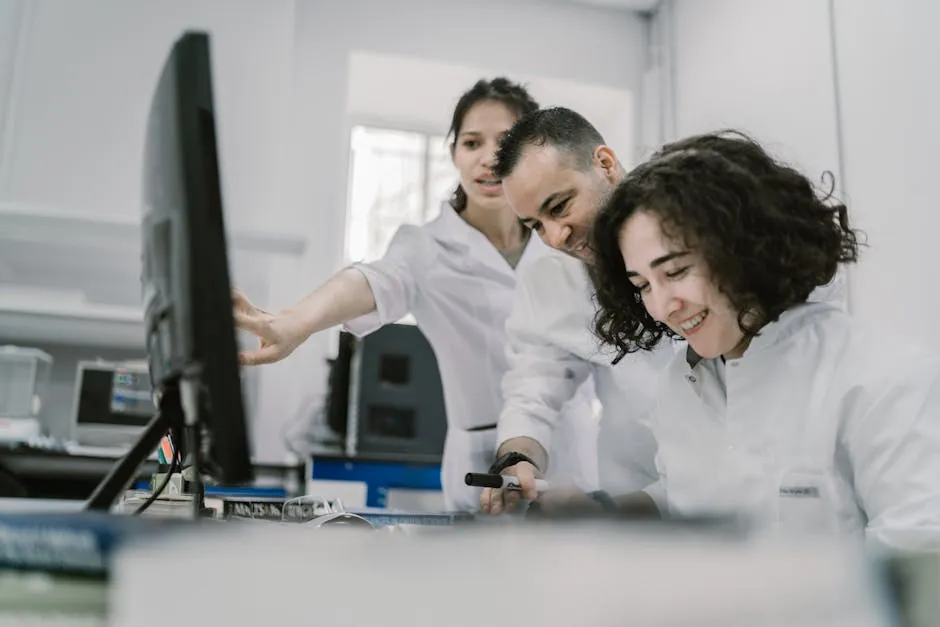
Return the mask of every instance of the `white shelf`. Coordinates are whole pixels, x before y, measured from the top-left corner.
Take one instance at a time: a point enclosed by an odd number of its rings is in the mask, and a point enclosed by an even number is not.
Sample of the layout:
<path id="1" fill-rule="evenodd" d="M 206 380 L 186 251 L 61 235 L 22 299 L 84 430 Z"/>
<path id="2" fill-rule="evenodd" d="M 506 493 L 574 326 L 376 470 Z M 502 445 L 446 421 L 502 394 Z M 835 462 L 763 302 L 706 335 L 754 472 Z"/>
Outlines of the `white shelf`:
<path id="1" fill-rule="evenodd" d="M 42 343 L 101 346 L 115 348 L 144 349 L 142 312 L 136 308 L 87 304 L 81 306 L 57 306 L 46 303 L 26 305 L 0 303 L 0 337 L 9 338 L 19 344 Z"/>
<path id="2" fill-rule="evenodd" d="M 139 248 L 141 220 L 137 217 L 114 216 L 85 211 L 66 210 L 37 204 L 0 202 L 0 241 L 9 240 L 40 242 L 52 244 L 62 242 L 73 245 L 77 242 L 114 249 L 125 249 L 129 246 Z M 230 247 L 241 251 L 299 256 L 305 252 L 307 239 L 291 233 L 251 231 L 245 232 L 237 230 L 229 231 Z"/>
<path id="3" fill-rule="evenodd" d="M 140 350 L 144 349 L 142 311 L 139 306 L 140 220 L 136 217 L 110 216 L 30 204 L 0 202 L 0 342 L 9 341 L 22 345 L 37 344 L 64 344 Z M 241 233 L 229 232 L 229 253 L 233 276 L 241 284 L 259 292 L 268 279 L 267 261 L 274 257 L 300 259 L 306 250 L 306 239 L 290 233 L 262 232 Z"/>

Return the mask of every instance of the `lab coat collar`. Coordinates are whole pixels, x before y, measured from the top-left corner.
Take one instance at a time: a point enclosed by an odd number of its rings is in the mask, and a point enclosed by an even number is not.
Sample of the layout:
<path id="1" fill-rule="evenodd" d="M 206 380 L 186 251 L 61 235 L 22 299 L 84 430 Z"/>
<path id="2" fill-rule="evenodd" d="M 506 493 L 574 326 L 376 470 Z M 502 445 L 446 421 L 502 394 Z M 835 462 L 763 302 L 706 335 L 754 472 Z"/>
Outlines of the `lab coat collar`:
<path id="1" fill-rule="evenodd" d="M 467 249 L 474 245 L 473 234 L 482 235 L 461 218 L 458 213 L 452 206 L 448 200 L 441 203 L 439 216 L 424 226 L 432 237 L 442 243 L 449 245 L 458 244 Z"/>
<path id="2" fill-rule="evenodd" d="M 787 340 L 807 325 L 812 323 L 817 317 L 836 308 L 831 305 L 824 303 L 803 303 L 790 308 L 782 314 L 777 320 L 767 324 L 762 328 L 757 336 L 752 339 L 750 344 L 744 354 L 746 356 L 763 351 Z M 690 369 L 694 369 L 703 359 L 689 345 L 686 350 L 686 362 Z"/>
<path id="3" fill-rule="evenodd" d="M 505 266 L 506 272 L 513 273 L 513 270 L 494 246 L 486 238 L 482 233 L 463 220 L 458 213 L 448 201 L 442 202 L 439 216 L 424 226 L 435 240 L 448 247 L 459 247 L 461 252 L 468 253 L 474 247 L 485 246 L 499 262 L 497 268 Z M 533 255 L 533 251 L 546 246 L 536 233 L 531 233 L 515 270 L 517 271 L 527 263 Z"/>

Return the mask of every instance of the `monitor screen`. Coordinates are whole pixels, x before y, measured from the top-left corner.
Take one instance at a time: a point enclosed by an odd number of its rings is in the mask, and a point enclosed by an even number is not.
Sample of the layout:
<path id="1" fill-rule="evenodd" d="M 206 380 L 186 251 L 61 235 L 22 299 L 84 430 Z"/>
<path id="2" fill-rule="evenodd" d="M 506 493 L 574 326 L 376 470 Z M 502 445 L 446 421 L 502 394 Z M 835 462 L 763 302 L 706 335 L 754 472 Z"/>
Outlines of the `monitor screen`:
<path id="1" fill-rule="evenodd" d="M 139 369 L 124 368 L 116 366 L 87 364 L 80 367 L 78 382 L 78 398 L 76 412 L 76 422 L 78 426 L 144 427 L 153 416 L 154 410 L 149 375 Z"/>
<path id="2" fill-rule="evenodd" d="M 125 369 L 118 369 L 112 373 L 110 389 L 110 412 L 121 415 L 129 415 L 150 418 L 153 414 L 152 388 L 150 384 L 149 374 Z"/>

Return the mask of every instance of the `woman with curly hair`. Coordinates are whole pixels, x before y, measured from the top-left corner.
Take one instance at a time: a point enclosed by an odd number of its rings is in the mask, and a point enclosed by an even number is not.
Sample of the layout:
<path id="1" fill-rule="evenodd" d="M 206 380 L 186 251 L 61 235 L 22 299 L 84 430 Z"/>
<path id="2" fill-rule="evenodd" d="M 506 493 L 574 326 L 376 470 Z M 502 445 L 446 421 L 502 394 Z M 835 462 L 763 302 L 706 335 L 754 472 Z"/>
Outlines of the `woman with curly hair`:
<path id="1" fill-rule="evenodd" d="M 663 517 L 734 516 L 787 532 L 859 534 L 892 547 L 940 546 L 940 357 L 884 332 L 867 330 L 831 304 L 807 302 L 812 290 L 831 281 L 840 265 L 857 261 L 859 244 L 844 205 L 819 196 L 805 176 L 776 160 L 747 136 L 727 132 L 693 137 L 668 146 L 624 178 L 600 210 L 591 235 L 596 262 L 592 271 L 599 307 L 595 323 L 597 336 L 623 353 L 650 350 L 666 340 L 688 343 L 664 372 L 650 424 L 657 442 L 657 483 L 621 501 L 636 504 L 638 496 L 652 501 Z"/>

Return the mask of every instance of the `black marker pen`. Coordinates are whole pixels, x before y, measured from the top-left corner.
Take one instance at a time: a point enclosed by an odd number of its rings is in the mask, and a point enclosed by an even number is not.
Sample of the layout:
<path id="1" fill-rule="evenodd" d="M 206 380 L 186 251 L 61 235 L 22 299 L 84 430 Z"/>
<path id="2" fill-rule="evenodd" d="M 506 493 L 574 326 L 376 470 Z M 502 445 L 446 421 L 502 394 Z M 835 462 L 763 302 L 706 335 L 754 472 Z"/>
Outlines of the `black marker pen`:
<path id="1" fill-rule="evenodd" d="M 500 488 L 517 491 L 522 491 L 517 477 L 499 474 L 477 473 L 468 473 L 464 476 L 466 485 L 479 487 Z M 549 482 L 541 479 L 535 479 L 536 489 L 540 492 L 548 491 L 550 487 Z"/>

